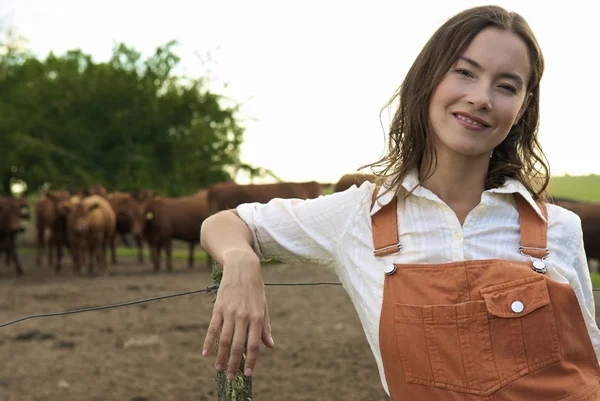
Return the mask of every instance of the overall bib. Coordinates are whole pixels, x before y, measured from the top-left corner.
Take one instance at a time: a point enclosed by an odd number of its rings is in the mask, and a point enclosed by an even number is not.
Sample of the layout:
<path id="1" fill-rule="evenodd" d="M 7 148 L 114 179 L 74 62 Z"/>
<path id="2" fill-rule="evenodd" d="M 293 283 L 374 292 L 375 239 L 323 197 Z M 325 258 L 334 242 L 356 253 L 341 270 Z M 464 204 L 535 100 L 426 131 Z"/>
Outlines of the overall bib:
<path id="1" fill-rule="evenodd" d="M 474 260 L 441 264 L 396 264 L 386 267 L 379 333 L 379 340 L 386 380 L 392 401 L 600 401 L 600 369 L 576 295 L 569 285 L 556 282 L 548 276 L 543 260 L 549 253 L 546 247 L 547 225 L 524 198 L 516 194 L 520 223 L 521 253 L 530 257 L 532 261 Z M 398 232 L 397 202 L 396 198 L 372 216 L 374 255 L 378 257 L 398 253 L 401 249 Z M 547 215 L 545 204 L 539 203 L 541 210 Z"/>

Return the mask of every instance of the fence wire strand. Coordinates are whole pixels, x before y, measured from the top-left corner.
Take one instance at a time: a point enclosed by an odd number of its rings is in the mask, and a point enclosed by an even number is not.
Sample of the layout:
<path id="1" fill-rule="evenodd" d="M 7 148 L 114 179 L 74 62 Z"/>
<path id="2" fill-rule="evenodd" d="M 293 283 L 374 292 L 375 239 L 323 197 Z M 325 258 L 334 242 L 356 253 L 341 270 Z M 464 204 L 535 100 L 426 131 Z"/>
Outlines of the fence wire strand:
<path id="1" fill-rule="evenodd" d="M 154 301 L 194 294 L 206 292 L 209 293 L 218 289 L 219 285 L 213 285 L 199 290 L 195 290 L 172 294 L 143 299 L 127 302 L 98 306 L 94 307 L 70 310 L 59 312 L 32 315 L 23 317 L 15 320 L 0 324 L 0 328 L 4 327 L 28 320 L 36 318 L 52 317 L 87 312 L 102 310 L 134 305 Z M 343 285 L 338 282 L 314 282 L 312 283 L 265 283 L 264 286 L 306 286 L 329 285 Z"/>
<path id="2" fill-rule="evenodd" d="M 51 313 L 30 315 L 15 320 L 0 324 L 0 328 L 1 328 L 31 319 L 58 316 L 87 312 L 102 310 L 134 305 L 144 303 L 171 298 L 189 295 L 206 292 L 209 293 L 218 289 L 219 285 L 212 285 L 200 290 L 195 290 L 161 296 L 126 302 L 115 304 L 106 305 Z M 311 283 L 265 283 L 264 286 L 307 286 L 330 285 L 343 285 L 338 282 L 313 282 Z M 592 288 L 593 292 L 600 291 L 600 288 Z"/>

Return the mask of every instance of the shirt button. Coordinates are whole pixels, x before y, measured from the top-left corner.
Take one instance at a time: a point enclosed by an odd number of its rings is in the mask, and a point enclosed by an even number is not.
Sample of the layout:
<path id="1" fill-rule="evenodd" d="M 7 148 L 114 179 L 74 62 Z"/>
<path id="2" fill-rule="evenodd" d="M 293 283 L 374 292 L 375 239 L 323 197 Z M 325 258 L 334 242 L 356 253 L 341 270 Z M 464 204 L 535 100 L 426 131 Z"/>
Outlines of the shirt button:
<path id="1" fill-rule="evenodd" d="M 524 310 L 524 306 L 522 302 L 520 301 L 513 301 L 511 305 L 511 310 L 515 313 L 520 313 Z"/>
<path id="2" fill-rule="evenodd" d="M 463 239 L 463 236 L 461 231 L 459 230 L 455 230 L 453 233 L 453 239 L 457 241 L 459 241 Z"/>

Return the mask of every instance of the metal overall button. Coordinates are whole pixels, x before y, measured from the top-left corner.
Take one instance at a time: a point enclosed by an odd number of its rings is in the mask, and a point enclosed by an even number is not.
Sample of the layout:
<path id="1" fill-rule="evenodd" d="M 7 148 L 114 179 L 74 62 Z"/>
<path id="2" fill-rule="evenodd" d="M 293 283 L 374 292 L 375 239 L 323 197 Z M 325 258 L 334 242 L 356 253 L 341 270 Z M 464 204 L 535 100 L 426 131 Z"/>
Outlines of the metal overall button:
<path id="1" fill-rule="evenodd" d="M 546 272 L 546 268 L 545 263 L 541 260 L 534 260 L 533 263 L 533 270 L 539 273 L 544 273 Z"/>
<path id="2" fill-rule="evenodd" d="M 512 302 L 511 306 L 511 310 L 515 313 L 519 313 L 523 312 L 524 308 L 524 304 L 520 301 L 517 300 L 517 301 Z"/>
<path id="3" fill-rule="evenodd" d="M 393 264 L 389 264 L 391 265 L 385 265 L 384 270 L 385 274 L 390 276 L 394 274 L 397 270 L 397 267 Z"/>

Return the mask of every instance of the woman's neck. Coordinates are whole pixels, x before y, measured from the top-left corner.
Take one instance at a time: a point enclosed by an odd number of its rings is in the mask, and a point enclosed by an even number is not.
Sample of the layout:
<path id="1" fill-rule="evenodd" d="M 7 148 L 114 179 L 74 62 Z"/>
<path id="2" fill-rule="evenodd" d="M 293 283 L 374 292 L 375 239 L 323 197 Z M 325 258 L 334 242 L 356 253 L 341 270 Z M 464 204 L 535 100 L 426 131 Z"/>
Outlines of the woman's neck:
<path id="1" fill-rule="evenodd" d="M 481 157 L 470 158 L 462 157 L 448 157 L 450 155 L 438 154 L 435 170 L 431 176 L 424 179 L 426 173 L 425 169 L 428 163 L 425 159 L 418 174 L 421 178 L 420 185 L 434 193 L 454 211 L 462 225 L 469 212 L 479 204 L 481 200 L 481 196 L 485 189 L 485 183 L 488 171 L 489 159 Z"/>

